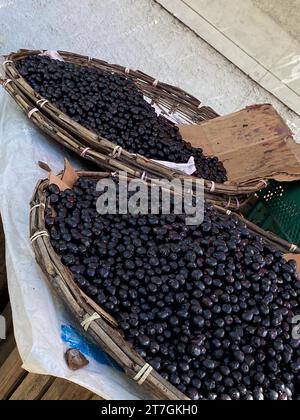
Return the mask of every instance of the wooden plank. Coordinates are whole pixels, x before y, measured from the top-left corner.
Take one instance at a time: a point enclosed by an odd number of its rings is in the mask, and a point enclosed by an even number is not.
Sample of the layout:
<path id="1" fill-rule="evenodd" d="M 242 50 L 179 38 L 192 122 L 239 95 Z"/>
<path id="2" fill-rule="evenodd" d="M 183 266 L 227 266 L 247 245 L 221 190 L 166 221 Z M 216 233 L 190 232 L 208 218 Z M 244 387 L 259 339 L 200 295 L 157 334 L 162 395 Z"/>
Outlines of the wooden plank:
<path id="1" fill-rule="evenodd" d="M 8 399 L 26 376 L 27 372 L 21 368 L 22 362 L 19 355 L 17 348 L 16 347 L 6 360 L 0 369 L 0 400 L 4 400 Z"/>
<path id="2" fill-rule="evenodd" d="M 65 380 L 58 378 L 53 383 L 48 390 L 41 399 L 44 400 L 88 400 L 92 398 L 93 394 L 89 391 L 77 385 L 71 383 Z"/>
<path id="3" fill-rule="evenodd" d="M 55 379 L 53 383 L 47 391 L 42 397 L 41 400 L 58 400 L 60 396 L 64 393 L 67 388 L 69 384 L 65 380 L 58 378 L 56 379 Z"/>
<path id="4" fill-rule="evenodd" d="M 14 337 L 11 307 L 8 303 L 5 309 L 2 313 L 1 315 L 5 317 L 6 321 L 6 339 L 0 341 L 0 368 L 8 357 L 12 352 L 14 349 L 16 345 Z"/>
<path id="5" fill-rule="evenodd" d="M 12 331 L 10 333 L 5 340 L 1 343 L 0 344 L 0 368 L 2 367 L 6 360 L 13 351 L 16 345 L 15 339 Z"/>
<path id="6" fill-rule="evenodd" d="M 48 390 L 53 383 L 55 379 L 51 377 L 42 375 L 33 374 L 29 373 L 25 378 L 9 399 L 12 400 L 40 400 L 41 398 Z"/>
<path id="7" fill-rule="evenodd" d="M 5 242 L 1 218 L 0 219 L 0 312 L 3 310 L 6 305 L 8 301 L 7 282 L 6 275 L 5 254 Z"/>
<path id="8" fill-rule="evenodd" d="M 93 393 L 77 385 L 73 384 L 69 384 L 69 385 L 65 391 L 60 397 L 59 400 L 89 400 L 93 397 Z"/>
<path id="9" fill-rule="evenodd" d="M 97 395 L 94 395 L 89 399 L 93 401 L 94 400 L 101 401 L 105 400 L 103 398 Z"/>
<path id="10" fill-rule="evenodd" d="M 1 313 L 1 314 L 6 320 L 6 330 L 7 334 L 12 331 L 13 333 L 13 327 L 12 312 L 10 303 L 8 303 L 5 308 Z"/>

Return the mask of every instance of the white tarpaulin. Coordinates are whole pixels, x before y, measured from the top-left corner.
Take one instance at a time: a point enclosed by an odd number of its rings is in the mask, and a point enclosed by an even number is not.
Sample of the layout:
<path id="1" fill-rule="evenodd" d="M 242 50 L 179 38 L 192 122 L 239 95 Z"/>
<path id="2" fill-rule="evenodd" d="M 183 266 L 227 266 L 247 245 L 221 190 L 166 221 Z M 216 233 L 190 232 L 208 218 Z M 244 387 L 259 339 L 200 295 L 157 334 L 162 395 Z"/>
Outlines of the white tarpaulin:
<path id="1" fill-rule="evenodd" d="M 29 205 L 35 186 L 39 180 L 47 176 L 38 166 L 38 161 L 48 162 L 53 170 L 59 172 L 63 167 L 63 158 L 69 155 L 67 151 L 41 134 L 18 108 L 16 104 L 3 89 L 0 89 L 0 208 L 6 239 L 6 256 L 8 284 L 13 315 L 15 336 L 20 354 L 24 363 L 23 367 L 30 372 L 55 376 L 67 379 L 76 383 L 107 399 L 135 399 L 146 398 L 139 386 L 128 380 L 123 372 L 100 350 L 86 340 L 82 335 L 81 329 L 74 326 L 62 307 L 53 294 L 36 262 L 29 238 Z M 77 372 L 70 371 L 64 359 L 65 350 L 71 347 L 79 348 L 86 356 L 90 362 L 89 366 Z M 76 166 L 73 158 L 72 163 Z"/>

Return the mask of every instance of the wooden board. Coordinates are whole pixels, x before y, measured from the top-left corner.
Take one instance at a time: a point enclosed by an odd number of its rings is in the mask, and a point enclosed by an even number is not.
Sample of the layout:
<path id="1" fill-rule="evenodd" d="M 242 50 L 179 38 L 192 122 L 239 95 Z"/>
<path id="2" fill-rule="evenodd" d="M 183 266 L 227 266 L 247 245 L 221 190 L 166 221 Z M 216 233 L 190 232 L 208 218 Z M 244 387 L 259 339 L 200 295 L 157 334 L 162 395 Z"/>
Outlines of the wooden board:
<path id="1" fill-rule="evenodd" d="M 93 398 L 94 394 L 87 390 L 77 385 L 71 383 L 63 379 L 57 378 L 50 387 L 46 393 L 42 396 L 41 400 L 88 400 Z"/>
<path id="2" fill-rule="evenodd" d="M 8 301 L 7 285 L 6 276 L 5 254 L 5 243 L 3 230 L 2 226 L 1 217 L 0 218 L 0 314 L 5 307 Z"/>
<path id="3" fill-rule="evenodd" d="M 22 369 L 22 362 L 19 355 L 17 348 L 16 347 L 8 357 L 0 369 L 0 400 L 5 400 L 9 398 L 13 393 L 16 388 L 22 381 L 26 376 L 27 372 Z"/>
<path id="4" fill-rule="evenodd" d="M 85 400 L 90 400 L 94 395 L 93 393 L 77 385 L 73 384 L 70 383 L 65 392 L 57 399 L 62 400 L 80 400 L 78 399 Z"/>
<path id="5" fill-rule="evenodd" d="M 55 379 L 48 376 L 32 374 L 28 374 L 25 378 L 20 384 L 9 399 L 12 400 L 40 400 L 50 387 Z"/>
<path id="6" fill-rule="evenodd" d="M 1 315 L 5 317 L 6 321 L 6 339 L 0 341 L 0 368 L 8 357 L 12 352 L 16 345 L 14 337 L 13 329 L 12 314 L 10 304 L 8 303 L 5 309 L 1 314 Z"/>

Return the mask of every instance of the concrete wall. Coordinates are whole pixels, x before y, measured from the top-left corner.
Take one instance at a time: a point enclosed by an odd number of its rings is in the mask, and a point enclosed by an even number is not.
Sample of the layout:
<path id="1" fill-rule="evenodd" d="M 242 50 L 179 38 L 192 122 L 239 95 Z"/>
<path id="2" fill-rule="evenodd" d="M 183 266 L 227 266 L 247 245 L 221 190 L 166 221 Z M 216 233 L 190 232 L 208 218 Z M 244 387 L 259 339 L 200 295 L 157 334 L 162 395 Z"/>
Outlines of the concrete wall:
<path id="1" fill-rule="evenodd" d="M 289 14 L 293 13 L 292 9 L 285 10 L 285 18 L 281 18 L 286 23 L 281 25 L 272 17 L 257 6 L 252 0 L 155 0 L 186 25 L 249 76 L 261 86 L 267 90 L 300 116 L 300 42 L 285 29 L 289 20 Z M 273 14 L 280 15 L 280 10 L 284 10 L 284 1 L 279 11 L 270 7 L 275 0 L 268 3 Z"/>
<path id="2" fill-rule="evenodd" d="M 271 17 L 283 28 L 292 36 L 295 37 L 300 42 L 300 0 L 252 0 L 255 6 L 262 10 Z"/>
<path id="3" fill-rule="evenodd" d="M 63 49 L 95 56 L 110 61 L 141 69 L 162 80 L 182 87 L 201 99 L 205 104 L 210 105 L 222 114 L 235 111 L 247 105 L 258 103 L 271 102 L 288 122 L 300 138 L 300 119 L 280 102 L 261 88 L 236 67 L 155 2 L 150 0 L 0 0 L 0 50 L 2 54 L 22 48 L 34 48 Z"/>

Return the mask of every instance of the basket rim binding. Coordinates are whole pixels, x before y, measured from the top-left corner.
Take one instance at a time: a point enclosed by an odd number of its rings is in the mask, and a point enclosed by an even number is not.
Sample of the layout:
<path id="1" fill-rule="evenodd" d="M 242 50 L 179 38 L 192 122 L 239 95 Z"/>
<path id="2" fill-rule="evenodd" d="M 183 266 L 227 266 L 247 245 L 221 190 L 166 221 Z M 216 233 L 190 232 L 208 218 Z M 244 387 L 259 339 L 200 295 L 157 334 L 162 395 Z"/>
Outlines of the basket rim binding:
<path id="1" fill-rule="evenodd" d="M 189 177 L 180 172 L 171 170 L 140 155 L 130 153 L 123 149 L 121 154 L 114 156 L 115 144 L 93 133 L 71 119 L 35 92 L 20 74 L 15 66 L 15 62 L 25 57 L 40 54 L 41 50 L 21 50 L 16 53 L 12 53 L 6 57 L 5 71 L 12 83 L 6 84 L 5 88 L 20 106 L 24 108 L 24 102 L 27 102 L 26 110 L 27 115 L 35 108 L 39 111 L 30 115 L 32 122 L 39 126 L 51 136 L 83 157 L 102 165 L 104 160 L 110 160 L 109 165 L 105 169 L 111 170 L 115 165 L 128 168 L 136 175 L 145 171 L 149 177 L 160 176 L 170 179 L 177 177 Z M 122 66 L 110 64 L 104 61 L 63 51 L 58 51 L 65 60 L 80 65 L 93 66 L 100 69 L 125 75 L 135 81 L 138 88 L 155 103 L 172 111 L 185 118 L 187 122 L 193 123 L 219 117 L 210 107 L 202 106 L 200 101 L 179 88 L 160 82 L 140 71 L 130 70 L 128 75 L 128 69 Z M 266 180 L 256 180 L 240 184 L 228 182 L 224 184 L 218 184 L 210 181 L 204 180 L 205 189 L 208 200 L 219 195 L 222 204 L 232 209 L 238 209 L 241 204 L 248 199 L 249 195 L 259 191 L 266 186 Z M 56 124 L 56 130 L 60 130 L 58 139 L 48 125 Z M 69 141 L 65 140 L 69 136 Z M 232 200 L 228 201 L 230 196 Z"/>
<path id="2" fill-rule="evenodd" d="M 45 211 L 47 203 L 44 191 L 49 184 L 49 179 L 39 181 L 34 191 L 31 202 L 30 223 L 30 237 L 33 238 L 32 244 L 37 262 L 51 284 L 77 321 L 80 326 L 88 317 L 92 317 L 95 313 L 99 316 L 90 324 L 87 334 L 123 368 L 127 376 L 131 379 L 137 377 L 146 363 L 124 340 L 118 330 L 114 320 L 111 316 L 91 299 L 87 297 L 75 283 L 71 272 L 63 265 L 59 256 L 55 252 L 50 240 L 45 224 Z M 188 398 L 160 376 L 156 371 L 152 370 L 142 386 L 158 399 L 181 400 Z M 265 232 L 240 216 L 218 206 L 213 207 L 224 215 L 231 215 L 246 224 L 253 233 L 263 236 L 265 241 L 276 246 L 284 252 L 291 252 L 292 245 L 272 234 Z M 99 179 L 115 174 L 110 173 L 77 171 L 78 177 L 92 177 Z M 292 252 L 300 254 L 300 249 L 298 248 Z"/>

